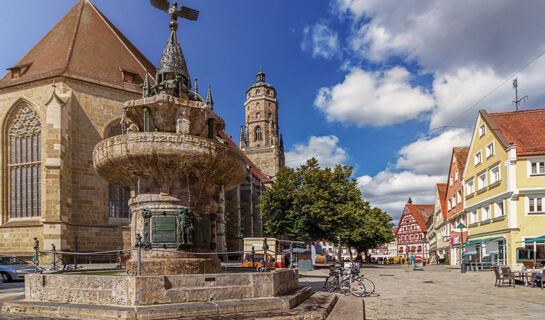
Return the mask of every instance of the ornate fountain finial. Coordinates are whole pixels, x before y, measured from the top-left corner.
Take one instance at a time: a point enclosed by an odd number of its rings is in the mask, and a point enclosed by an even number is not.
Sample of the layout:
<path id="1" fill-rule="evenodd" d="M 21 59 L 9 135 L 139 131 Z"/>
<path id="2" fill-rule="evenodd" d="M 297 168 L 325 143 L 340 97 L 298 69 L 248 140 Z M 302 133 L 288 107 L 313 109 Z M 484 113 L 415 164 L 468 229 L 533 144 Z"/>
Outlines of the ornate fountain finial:
<path id="1" fill-rule="evenodd" d="M 213 101 L 211 91 L 211 87 L 209 84 L 208 89 L 208 90 L 206 102 L 208 106 L 212 109 L 213 109 L 214 102 Z"/>
<path id="2" fill-rule="evenodd" d="M 171 32 L 158 67 L 156 77 L 156 82 L 153 88 L 155 94 L 165 91 L 169 94 L 178 97 L 183 97 L 188 98 L 188 94 L 191 87 L 190 79 L 186 63 L 176 32 L 178 28 L 178 18 L 183 18 L 194 21 L 198 19 L 199 11 L 188 8 L 181 5 L 179 11 L 177 2 L 173 2 L 170 8 L 168 0 L 150 0 L 151 4 L 159 9 L 168 13 L 171 17 L 170 26 Z"/>

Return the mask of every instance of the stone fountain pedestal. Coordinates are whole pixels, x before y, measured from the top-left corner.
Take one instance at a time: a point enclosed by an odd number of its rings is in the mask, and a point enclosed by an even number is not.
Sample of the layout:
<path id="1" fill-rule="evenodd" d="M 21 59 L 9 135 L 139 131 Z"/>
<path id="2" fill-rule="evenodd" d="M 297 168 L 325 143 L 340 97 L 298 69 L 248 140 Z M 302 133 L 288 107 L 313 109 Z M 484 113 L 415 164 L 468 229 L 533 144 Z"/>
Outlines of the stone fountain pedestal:
<path id="1" fill-rule="evenodd" d="M 111 183 L 129 188 L 132 192 L 129 204 L 131 212 L 131 247 L 142 247 L 141 266 L 141 275 L 159 275 L 215 273 L 220 272 L 220 262 L 216 255 L 216 244 L 215 233 L 219 195 L 222 190 L 229 190 L 242 182 L 246 174 L 246 164 L 241 154 L 216 138 L 218 131 L 223 129 L 223 121 L 204 103 L 170 96 L 163 93 L 158 95 L 125 103 L 127 133 L 106 139 L 96 145 L 93 156 L 95 170 Z M 128 270 L 137 271 L 137 256 L 133 253 L 127 265 Z M 138 128 L 145 128 L 154 131 L 142 132 Z M 138 240 L 138 234 L 143 238 Z"/>

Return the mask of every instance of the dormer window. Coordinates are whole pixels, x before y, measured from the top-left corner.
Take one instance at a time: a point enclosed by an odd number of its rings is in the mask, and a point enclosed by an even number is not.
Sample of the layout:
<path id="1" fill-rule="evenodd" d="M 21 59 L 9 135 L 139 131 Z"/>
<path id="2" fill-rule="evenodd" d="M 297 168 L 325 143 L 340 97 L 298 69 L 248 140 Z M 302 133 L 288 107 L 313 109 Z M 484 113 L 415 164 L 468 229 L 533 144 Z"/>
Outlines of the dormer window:
<path id="1" fill-rule="evenodd" d="M 30 67 L 32 63 L 33 62 L 29 63 L 28 63 L 12 67 L 7 69 L 8 70 L 9 70 L 11 75 L 11 79 L 17 79 L 24 75 L 28 70 Z"/>
<path id="2" fill-rule="evenodd" d="M 141 82 L 142 82 L 138 74 L 138 73 L 133 72 L 121 69 L 123 78 L 123 82 L 129 84 L 138 84 Z"/>

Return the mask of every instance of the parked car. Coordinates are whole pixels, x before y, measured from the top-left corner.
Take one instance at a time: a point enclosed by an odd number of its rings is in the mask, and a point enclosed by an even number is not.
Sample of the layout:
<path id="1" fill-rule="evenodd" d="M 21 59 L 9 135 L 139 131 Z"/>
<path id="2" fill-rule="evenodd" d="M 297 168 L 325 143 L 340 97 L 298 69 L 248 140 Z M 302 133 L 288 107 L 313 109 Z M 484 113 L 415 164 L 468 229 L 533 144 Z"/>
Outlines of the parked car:
<path id="1" fill-rule="evenodd" d="M 14 280 L 23 280 L 25 275 L 29 273 L 35 273 L 35 267 L 32 265 L 22 260 L 15 257 L 0 256 L 0 273 L 2 280 L 2 282 L 6 282 Z"/>

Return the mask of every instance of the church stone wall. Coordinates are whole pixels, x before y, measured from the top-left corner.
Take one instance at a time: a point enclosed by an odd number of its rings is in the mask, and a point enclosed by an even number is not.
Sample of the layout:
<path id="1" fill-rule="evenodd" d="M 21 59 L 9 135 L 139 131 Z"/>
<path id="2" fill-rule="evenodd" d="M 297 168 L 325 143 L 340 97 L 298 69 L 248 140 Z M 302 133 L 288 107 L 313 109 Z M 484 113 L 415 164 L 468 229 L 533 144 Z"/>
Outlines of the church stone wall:
<path id="1" fill-rule="evenodd" d="M 0 190 L 2 197 L 0 204 L 0 236 L 3 240 L 0 244 L 0 254 L 26 256 L 32 256 L 33 237 L 40 239 L 40 250 L 50 250 L 53 243 L 58 250 L 73 250 L 74 235 L 78 237 L 78 251 L 110 250 L 129 245 L 129 236 L 128 219 L 110 219 L 108 208 L 108 184 L 97 175 L 93 168 L 91 155 L 95 144 L 103 138 L 105 129 L 112 121 L 121 119 L 122 113 L 122 102 L 138 96 L 128 92 L 86 82 L 58 77 L 55 82 L 51 79 L 0 89 L 0 116 L 2 127 L 0 134 L 2 145 L 0 173 L 1 173 Z M 41 217 L 12 219 L 9 214 L 7 165 L 7 124 L 11 109 L 19 102 L 29 105 L 39 114 L 42 129 L 41 138 Z"/>

